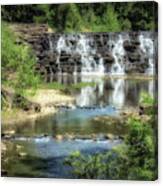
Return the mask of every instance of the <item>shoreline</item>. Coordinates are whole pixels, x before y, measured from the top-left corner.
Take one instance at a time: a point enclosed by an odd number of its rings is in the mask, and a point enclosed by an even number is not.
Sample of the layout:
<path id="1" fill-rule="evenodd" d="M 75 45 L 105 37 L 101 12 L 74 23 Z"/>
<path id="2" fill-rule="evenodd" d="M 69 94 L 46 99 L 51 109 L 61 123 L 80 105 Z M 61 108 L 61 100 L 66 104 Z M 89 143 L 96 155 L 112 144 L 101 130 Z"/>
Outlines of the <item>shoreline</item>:
<path id="1" fill-rule="evenodd" d="M 4 111 L 1 111 L 2 120 L 1 118 L 2 125 L 6 126 L 11 125 L 24 123 L 30 121 L 34 121 L 38 119 L 39 118 L 44 117 L 49 115 L 54 114 L 58 112 L 58 108 L 55 106 L 58 105 L 60 102 L 60 105 L 69 106 L 73 106 L 75 100 L 73 96 L 63 94 L 62 92 L 58 90 L 46 89 L 40 89 L 38 90 L 37 90 L 34 96 L 26 96 L 27 99 L 32 102 L 39 104 L 41 107 L 41 108 L 40 112 L 36 112 L 32 110 L 28 111 L 24 111 L 21 109 L 12 109 Z"/>
<path id="2" fill-rule="evenodd" d="M 82 74 L 75 74 L 63 73 L 62 76 L 65 77 L 85 77 L 92 78 L 90 77 L 94 78 L 95 77 L 107 79 L 126 79 L 141 80 L 156 80 L 158 79 L 157 75 L 153 75 L 143 74 L 138 73 L 124 74 L 112 74 L 102 73 L 98 73 Z M 60 74 L 57 74 L 57 76 L 60 76 Z M 55 75 L 51 75 L 54 76 L 55 78 Z"/>

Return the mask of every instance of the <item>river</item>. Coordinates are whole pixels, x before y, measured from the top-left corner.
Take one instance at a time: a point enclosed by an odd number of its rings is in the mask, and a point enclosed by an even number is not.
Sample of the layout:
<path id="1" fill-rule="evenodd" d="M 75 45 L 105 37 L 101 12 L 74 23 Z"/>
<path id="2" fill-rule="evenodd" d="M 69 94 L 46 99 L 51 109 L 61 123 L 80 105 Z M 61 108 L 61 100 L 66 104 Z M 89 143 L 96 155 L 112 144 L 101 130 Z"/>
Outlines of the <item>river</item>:
<path id="1" fill-rule="evenodd" d="M 75 98 L 75 106 L 72 108 L 60 108 L 57 114 L 52 115 L 33 121 L 20 124 L 11 125 L 9 130 L 14 129 L 15 131 L 15 137 L 8 139 L 1 139 L 7 144 L 7 151 L 5 157 L 6 161 L 2 163 L 2 168 L 5 168 L 7 176 L 34 177 L 65 178 L 74 178 L 69 167 L 64 164 L 65 158 L 75 151 L 79 151 L 85 154 L 94 154 L 104 152 L 123 142 L 124 141 L 118 137 L 126 134 L 127 130 L 126 126 L 96 122 L 92 119 L 99 116 L 118 116 L 120 112 L 127 108 L 136 108 L 138 105 L 141 93 L 145 92 L 154 97 L 154 89 L 155 81 L 152 79 L 142 79 L 101 77 L 95 76 L 87 78 L 86 76 L 82 77 L 72 76 L 68 78 L 67 76 L 62 76 L 55 80 L 68 85 L 83 82 L 95 82 L 91 85 L 87 85 L 81 88 L 71 90 L 70 92 Z M 115 135 L 114 139 L 109 139 L 105 138 L 105 134 L 109 134 Z M 2 126 L 2 131 L 6 130 L 6 126 Z"/>

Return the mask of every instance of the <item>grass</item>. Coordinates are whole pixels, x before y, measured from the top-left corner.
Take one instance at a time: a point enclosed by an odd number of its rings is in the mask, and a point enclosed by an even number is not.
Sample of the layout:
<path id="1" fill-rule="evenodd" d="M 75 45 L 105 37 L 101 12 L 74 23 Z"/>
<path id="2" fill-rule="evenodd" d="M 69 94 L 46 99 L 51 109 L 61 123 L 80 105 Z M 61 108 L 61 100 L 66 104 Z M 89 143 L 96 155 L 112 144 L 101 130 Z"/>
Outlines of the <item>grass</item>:
<path id="1" fill-rule="evenodd" d="M 62 90 L 66 88 L 66 86 L 60 83 L 56 82 L 53 82 L 49 83 L 43 83 L 39 85 L 39 88 L 50 89 Z"/>

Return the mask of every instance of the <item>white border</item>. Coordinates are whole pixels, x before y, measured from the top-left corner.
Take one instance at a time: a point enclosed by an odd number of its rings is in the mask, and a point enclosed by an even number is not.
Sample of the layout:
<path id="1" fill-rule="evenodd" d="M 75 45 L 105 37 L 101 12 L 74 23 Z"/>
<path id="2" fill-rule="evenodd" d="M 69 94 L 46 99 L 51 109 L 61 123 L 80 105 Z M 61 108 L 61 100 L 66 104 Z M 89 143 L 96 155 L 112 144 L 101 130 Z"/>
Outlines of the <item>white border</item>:
<path id="1" fill-rule="evenodd" d="M 127 186 L 136 185 L 146 185 L 144 184 L 153 185 L 163 185 L 163 169 L 162 165 L 163 149 L 161 146 L 163 142 L 163 113 L 160 112 L 163 110 L 163 95 L 163 83 L 163 48 L 162 44 L 163 38 L 163 1 L 161 0 L 157 0 L 155 1 L 159 3 L 159 36 L 158 40 L 159 44 L 159 94 L 158 92 L 159 98 L 159 131 L 159 179 L 156 181 L 152 182 L 130 181 L 110 181 L 88 180 L 75 180 L 53 179 L 46 179 L 32 178 L 34 179 L 28 178 L 0 178 L 0 185 L 3 186 L 3 185 L 8 186 L 30 186 L 28 185 L 33 186 L 39 184 L 39 186 L 43 186 L 43 185 L 47 186 L 51 185 L 60 186 L 66 185 L 67 186 L 71 186 L 75 184 L 79 186 L 86 186 L 92 184 L 90 185 L 96 186 L 101 185 L 108 186 L 108 184 L 116 186 L 121 185 Z M 0 0 L 0 5 L 7 4 L 45 4 L 56 3 L 77 2 L 117 2 L 134 1 L 132 0 L 111 0 L 113 1 L 105 0 L 74 0 L 36 0 L 38 1 L 30 0 Z"/>

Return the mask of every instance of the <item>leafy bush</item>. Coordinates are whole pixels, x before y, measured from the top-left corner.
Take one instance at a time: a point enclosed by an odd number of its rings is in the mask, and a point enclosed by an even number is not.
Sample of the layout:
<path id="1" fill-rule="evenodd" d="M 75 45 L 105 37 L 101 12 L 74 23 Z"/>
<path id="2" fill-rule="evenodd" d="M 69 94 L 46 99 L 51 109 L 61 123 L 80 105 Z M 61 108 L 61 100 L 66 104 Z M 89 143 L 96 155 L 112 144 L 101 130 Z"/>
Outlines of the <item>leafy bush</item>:
<path id="1" fill-rule="evenodd" d="M 154 180 L 156 176 L 157 166 L 156 168 L 155 145 L 155 136 L 154 131 L 151 124 L 151 121 L 147 122 L 143 121 L 141 117 L 140 118 L 136 118 L 132 117 L 133 118 L 129 118 L 128 122 L 129 130 L 129 134 L 128 134 L 125 142 L 128 147 L 129 167 L 129 173 L 128 178 L 131 179 L 153 180 Z"/>
<path id="2" fill-rule="evenodd" d="M 150 96 L 146 93 L 144 92 L 142 92 L 140 96 L 139 104 L 148 105 L 153 105 L 154 104 L 156 100 L 155 100 Z"/>
<path id="3" fill-rule="evenodd" d="M 34 66 L 36 62 L 36 59 L 32 51 L 29 46 L 24 43 L 18 44 L 18 38 L 12 32 L 6 23 L 2 23 L 2 84 L 4 84 L 15 89 L 18 93 L 23 93 L 24 89 L 29 88 L 33 88 L 33 89 L 37 88 L 38 85 L 40 81 L 40 76 L 34 72 Z"/>
<path id="4" fill-rule="evenodd" d="M 65 164 L 74 168 L 72 172 L 76 178 L 82 178 L 97 179 L 103 178 L 103 175 L 105 166 L 104 161 L 102 164 L 103 156 L 99 155 L 90 156 L 92 155 L 85 156 L 83 155 L 78 151 L 76 151 L 70 155 L 70 157 L 65 160 Z"/>

